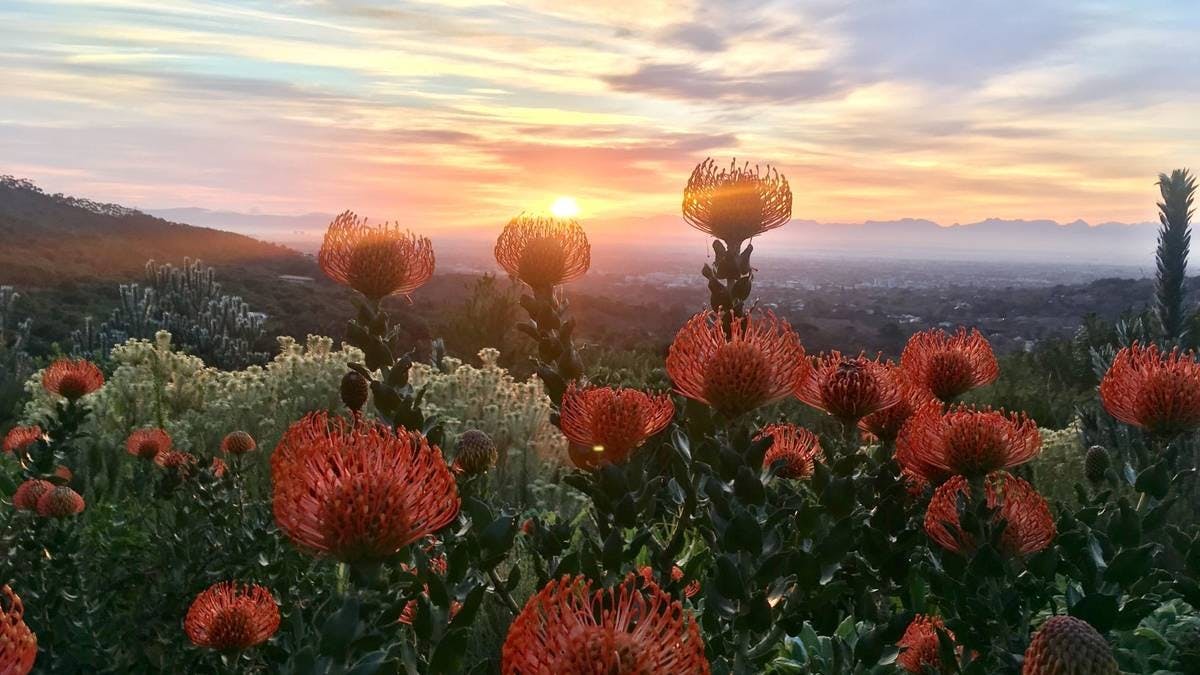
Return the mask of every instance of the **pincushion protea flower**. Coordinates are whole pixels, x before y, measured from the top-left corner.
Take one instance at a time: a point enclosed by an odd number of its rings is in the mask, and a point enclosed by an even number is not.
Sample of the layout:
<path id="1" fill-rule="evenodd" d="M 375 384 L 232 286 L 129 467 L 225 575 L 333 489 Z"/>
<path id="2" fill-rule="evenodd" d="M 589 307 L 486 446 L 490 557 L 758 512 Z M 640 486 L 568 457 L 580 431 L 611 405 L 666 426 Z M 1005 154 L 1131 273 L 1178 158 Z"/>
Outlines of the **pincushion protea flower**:
<path id="1" fill-rule="evenodd" d="M 815 461 L 823 461 L 824 455 L 817 436 L 809 430 L 789 423 L 767 425 L 756 435 L 756 440 L 768 437 L 772 438 L 772 443 L 763 457 L 763 468 L 770 468 L 778 462 L 781 466 L 777 473 L 780 477 L 791 479 L 807 478 L 812 475 Z"/>
<path id="2" fill-rule="evenodd" d="M 796 390 L 797 398 L 808 405 L 826 412 L 845 424 L 857 424 L 860 419 L 891 407 L 900 401 L 900 392 L 885 365 L 862 355 L 855 357 L 847 357 L 835 350 L 817 357 L 814 365 Z"/>
<path id="3" fill-rule="evenodd" d="M 228 465 L 219 457 L 213 457 L 213 459 L 209 469 L 213 476 L 215 478 L 219 479 L 224 477 L 228 470 Z"/>
<path id="4" fill-rule="evenodd" d="M 280 612 L 276 601 L 268 589 L 258 585 L 242 585 L 232 582 L 220 582 L 208 588 L 197 596 L 188 610 L 184 623 L 185 632 L 192 643 L 198 646 L 223 651 L 241 651 L 260 644 L 268 640 L 277 631 L 280 621 Z"/>
<path id="5" fill-rule="evenodd" d="M 862 418 L 858 423 L 858 427 L 875 441 L 884 446 L 893 446 L 901 428 L 916 412 L 934 398 L 928 390 L 913 383 L 901 369 L 889 363 L 886 369 L 900 395 L 896 404 Z"/>
<path id="6" fill-rule="evenodd" d="M 1041 437 L 1036 423 L 1023 414 L 1007 414 L 986 408 L 982 409 L 959 405 L 943 413 L 935 406 L 927 405 L 914 414 L 901 430 L 897 440 L 897 459 L 903 467 L 931 482 L 937 482 L 948 474 L 959 474 L 970 477 L 982 476 L 998 470 L 1011 468 L 1027 462 L 1040 454 Z"/>
<path id="7" fill-rule="evenodd" d="M 733 250 L 742 242 L 786 223 L 791 218 L 792 204 L 792 193 L 785 177 L 769 166 L 762 171 L 756 166 L 752 171 L 748 163 L 739 168 L 733 159 L 728 169 L 719 169 L 711 158 L 699 164 L 693 171 L 684 190 L 682 209 L 684 219 L 693 227 L 727 243 Z"/>
<path id="8" fill-rule="evenodd" d="M 412 625 L 419 607 L 418 599 L 413 598 L 406 603 L 397 620 L 401 624 Z M 445 576 L 448 570 L 448 562 L 445 554 L 439 554 L 429 558 L 429 568 L 434 574 Z M 451 620 L 461 608 L 461 603 L 456 600 L 452 600 L 449 612 Z M 419 573 L 416 568 L 402 562 L 400 566 L 401 571 L 415 576 Z M 428 554 L 433 550 L 436 540 L 432 537 L 426 537 L 427 543 L 423 546 Z M 429 586 L 425 584 L 422 594 L 425 598 L 429 598 Z"/>
<path id="9" fill-rule="evenodd" d="M 244 431 L 233 431 L 228 434 L 222 439 L 221 446 L 221 453 L 228 455 L 242 455 L 253 451 L 257 449 L 257 445 L 255 439 L 248 433 Z"/>
<path id="10" fill-rule="evenodd" d="M 15 453 L 23 453 L 26 448 L 34 443 L 42 437 L 43 433 L 40 427 L 36 425 L 29 426 L 16 426 L 10 429 L 5 436 L 1 447 L 4 453 L 8 454 Z"/>
<path id="11" fill-rule="evenodd" d="M 510 220 L 501 233 L 494 248 L 495 259 L 509 275 L 524 282 L 532 288 L 545 290 L 580 278 L 590 267 L 590 246 L 585 232 L 578 222 L 572 219 L 563 219 L 522 214 Z"/>
<path id="12" fill-rule="evenodd" d="M 21 483 L 12 496 L 13 507 L 19 510 L 36 511 L 40 498 L 55 487 L 52 483 L 39 479 L 28 479 Z"/>
<path id="13" fill-rule="evenodd" d="M 954 640 L 954 634 L 946 629 L 942 620 L 938 617 L 918 614 L 908 626 L 900 640 L 896 643 L 900 651 L 896 659 L 897 665 L 909 673 L 941 672 L 941 665 L 938 630 L 944 630 L 950 639 Z"/>
<path id="14" fill-rule="evenodd" d="M 37 638 L 23 620 L 24 608 L 22 601 L 8 585 L 0 586 L 0 673 L 7 675 L 25 675 L 31 671 L 37 655 Z"/>
<path id="15" fill-rule="evenodd" d="M 349 210 L 338 215 L 329 225 L 318 255 L 318 262 L 323 271 L 330 279 L 354 289 L 373 301 L 395 294 L 409 294 L 429 280 L 434 272 L 435 258 L 431 242 L 428 238 L 420 237 L 391 223 L 372 226 Z"/>
<path id="16" fill-rule="evenodd" d="M 192 467 L 199 462 L 197 458 L 191 454 L 183 451 L 173 450 L 161 453 L 154 457 L 154 462 L 161 468 L 173 471 L 177 471 L 181 476 L 186 476 L 190 475 Z"/>
<path id="17" fill-rule="evenodd" d="M 685 585 L 683 592 L 683 598 L 690 599 L 699 594 L 701 587 L 699 580 L 694 579 Z M 644 566 L 639 569 L 639 573 L 645 582 L 655 582 L 655 577 L 653 568 L 649 566 Z M 684 571 L 679 566 L 673 565 L 671 571 L 671 582 L 677 582 L 682 581 L 685 575 Z"/>
<path id="18" fill-rule="evenodd" d="M 511 625 L 501 653 L 501 672 L 505 675 L 523 675 L 531 673 L 556 673 L 564 675 L 599 673 L 669 673 L 681 675 L 708 675 L 710 669 L 697 623 L 680 603 L 652 582 L 631 573 L 615 588 L 593 590 L 592 583 L 581 576 L 552 581 L 530 599 Z"/>
<path id="19" fill-rule="evenodd" d="M 604 387 L 578 388 L 573 382 L 568 385 L 562 401 L 560 428 L 570 443 L 570 456 L 576 465 L 584 469 L 593 469 L 605 462 L 616 464 L 625 461 L 633 451 L 667 426 L 674 416 L 674 405 L 668 394 L 651 394 L 634 389 Z"/>
<path id="20" fill-rule="evenodd" d="M 1156 345 L 1143 346 L 1136 343 L 1118 351 L 1098 390 L 1104 407 L 1114 418 L 1159 436 L 1168 437 L 1200 428 L 1200 365 L 1191 351 L 1183 352 L 1176 348 L 1169 353 L 1164 352 Z"/>
<path id="21" fill-rule="evenodd" d="M 449 524 L 458 514 L 460 503 L 455 481 L 440 452 L 419 434 L 374 424 L 354 424 L 321 412 L 311 413 L 290 426 L 272 454 L 273 508 L 277 525 L 298 546 L 314 553 L 332 556 L 344 562 L 380 561 L 395 555 L 412 542 Z"/>
<path id="22" fill-rule="evenodd" d="M 169 434 L 159 427 L 134 430 L 127 439 L 126 446 L 128 454 L 142 459 L 155 460 L 160 456 L 172 450 L 173 442 Z"/>
<path id="23" fill-rule="evenodd" d="M 949 402 L 971 390 L 995 381 L 999 374 L 999 367 L 989 342 L 976 328 L 968 332 L 966 328 L 960 327 L 957 332 L 951 335 L 940 329 L 932 329 L 914 334 L 908 341 L 901 355 L 901 367 L 913 382 L 925 388 L 942 401 Z"/>
<path id="24" fill-rule="evenodd" d="M 1004 472 L 996 472 L 986 478 L 985 493 L 988 506 L 998 510 L 995 517 L 1005 522 L 1000 541 L 1002 551 L 1011 556 L 1023 556 L 1046 549 L 1058 532 L 1046 501 L 1027 481 Z M 961 476 L 954 476 L 941 485 L 933 494 L 925 515 L 924 524 L 927 535 L 948 550 L 961 553 L 972 550 L 975 545 L 972 535 L 961 530 L 958 507 L 960 500 L 970 503 L 970 491 L 967 479 Z"/>
<path id="25" fill-rule="evenodd" d="M 1120 671 L 1112 653 L 1111 647 L 1101 634 L 1085 621 L 1074 617 L 1060 615 L 1052 617 L 1045 622 L 1035 635 L 1025 654 L 1022 675 L 1119 675 Z"/>
<path id="26" fill-rule="evenodd" d="M 63 397 L 73 402 L 86 395 L 97 391 L 104 383 L 103 373 L 96 365 L 84 359 L 59 358 L 43 371 L 42 384 L 47 392 Z"/>
<path id="27" fill-rule="evenodd" d="M 86 505 L 83 497 L 74 490 L 66 486 L 56 486 L 40 496 L 36 507 L 38 515 L 45 517 L 63 518 L 79 514 L 84 510 Z"/>
<path id="28" fill-rule="evenodd" d="M 754 313 L 742 318 L 719 314 L 711 310 L 698 313 L 680 329 L 670 347 L 666 362 L 666 368 L 678 394 L 707 404 L 726 417 L 731 418 L 790 396 L 808 372 L 809 366 L 798 338 L 789 325 L 769 311 Z M 722 325 L 722 318 L 730 319 L 728 336 Z"/>

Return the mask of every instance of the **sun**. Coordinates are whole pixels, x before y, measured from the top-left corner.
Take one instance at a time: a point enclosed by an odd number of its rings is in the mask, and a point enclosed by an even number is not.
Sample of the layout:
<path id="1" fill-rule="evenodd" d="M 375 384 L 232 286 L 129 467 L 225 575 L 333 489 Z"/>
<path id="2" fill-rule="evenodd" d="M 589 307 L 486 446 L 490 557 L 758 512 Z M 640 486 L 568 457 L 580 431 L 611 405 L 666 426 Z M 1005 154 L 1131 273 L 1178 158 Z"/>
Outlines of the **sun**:
<path id="1" fill-rule="evenodd" d="M 580 211 L 578 202 L 575 198 L 568 196 L 560 196 L 551 204 L 550 211 L 554 216 L 562 218 L 571 218 L 577 216 Z"/>

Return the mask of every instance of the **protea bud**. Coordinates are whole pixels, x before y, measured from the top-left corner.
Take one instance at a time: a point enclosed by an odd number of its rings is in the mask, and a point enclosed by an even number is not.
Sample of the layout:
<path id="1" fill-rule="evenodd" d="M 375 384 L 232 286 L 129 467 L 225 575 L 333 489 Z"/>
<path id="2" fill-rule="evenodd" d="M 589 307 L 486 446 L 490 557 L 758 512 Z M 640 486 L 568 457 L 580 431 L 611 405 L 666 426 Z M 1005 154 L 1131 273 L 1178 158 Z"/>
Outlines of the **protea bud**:
<path id="1" fill-rule="evenodd" d="M 349 371 L 342 379 L 340 386 L 340 393 L 342 401 L 351 411 L 356 413 L 360 411 L 368 400 L 370 391 L 370 384 L 364 376 L 355 371 Z"/>
<path id="2" fill-rule="evenodd" d="M 479 430 L 473 429 L 460 434 L 455 445 L 455 467 L 464 475 L 473 476 L 485 473 L 496 464 L 498 457 L 496 445 L 489 435 Z"/>
<path id="3" fill-rule="evenodd" d="M 1085 458 L 1084 471 L 1087 479 L 1093 483 L 1100 483 L 1104 481 L 1107 473 L 1111 465 L 1111 459 L 1109 454 L 1104 447 L 1098 445 L 1094 445 L 1088 449 Z"/>
<path id="4" fill-rule="evenodd" d="M 231 455 L 239 455 L 254 451 L 257 447 L 255 439 L 248 433 L 244 431 L 235 431 L 226 435 L 223 439 L 221 445 L 221 449 L 224 454 Z"/>
<path id="5" fill-rule="evenodd" d="M 1085 621 L 1069 616 L 1055 616 L 1045 622 L 1034 637 L 1026 652 L 1022 675 L 1119 675 L 1120 672 L 1109 645 L 1102 635 Z"/>

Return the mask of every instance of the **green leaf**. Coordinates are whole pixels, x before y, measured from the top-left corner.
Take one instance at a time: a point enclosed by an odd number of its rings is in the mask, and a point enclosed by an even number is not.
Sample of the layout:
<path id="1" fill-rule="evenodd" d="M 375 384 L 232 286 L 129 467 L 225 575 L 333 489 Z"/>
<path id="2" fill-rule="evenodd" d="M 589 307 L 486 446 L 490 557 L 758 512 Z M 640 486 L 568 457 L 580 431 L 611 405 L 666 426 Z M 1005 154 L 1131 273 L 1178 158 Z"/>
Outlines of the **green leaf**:
<path id="1" fill-rule="evenodd" d="M 352 596 L 347 596 L 338 611 L 327 620 L 321 630 L 321 653 L 325 655 L 340 656 L 348 653 L 351 644 L 359 634 L 359 619 L 360 605 L 358 599 Z"/>
<path id="2" fill-rule="evenodd" d="M 1104 574 L 1104 580 L 1122 585 L 1128 584 L 1146 575 L 1149 571 L 1159 545 L 1151 543 L 1134 549 L 1123 550 L 1115 556 Z"/>
<path id="3" fill-rule="evenodd" d="M 1134 486 L 1137 491 L 1151 495 L 1160 500 L 1166 497 L 1170 487 L 1170 476 L 1166 460 L 1162 460 L 1157 463 L 1145 469 L 1138 474 Z"/>

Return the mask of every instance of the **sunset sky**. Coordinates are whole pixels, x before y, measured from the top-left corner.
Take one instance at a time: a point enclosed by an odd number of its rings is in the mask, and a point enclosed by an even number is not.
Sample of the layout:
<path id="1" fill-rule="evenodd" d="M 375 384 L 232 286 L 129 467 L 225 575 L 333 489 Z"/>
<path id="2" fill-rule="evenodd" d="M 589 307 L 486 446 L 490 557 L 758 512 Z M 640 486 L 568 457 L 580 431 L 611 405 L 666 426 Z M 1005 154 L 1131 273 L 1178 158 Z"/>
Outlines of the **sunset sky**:
<path id="1" fill-rule="evenodd" d="M 147 208 L 188 207 L 287 214 L 352 209 L 422 229 L 489 227 L 524 209 L 546 209 L 559 196 L 575 197 L 585 218 L 617 229 L 634 218 L 678 215 L 681 188 L 692 167 L 706 156 L 768 162 L 787 175 L 795 195 L 794 217 L 843 223 L 917 216 L 948 224 L 994 217 L 1142 221 L 1153 219 L 1156 174 L 1200 159 L 1200 9 L 1192 2 L 941 2 L 746 2 L 562 0 L 411 2 L 140 0 L 1 0 L 4 58 L 0 60 L 0 172 L 33 179 L 46 189 Z"/>

